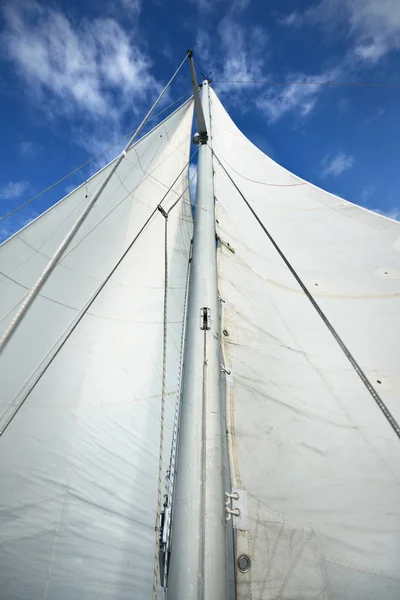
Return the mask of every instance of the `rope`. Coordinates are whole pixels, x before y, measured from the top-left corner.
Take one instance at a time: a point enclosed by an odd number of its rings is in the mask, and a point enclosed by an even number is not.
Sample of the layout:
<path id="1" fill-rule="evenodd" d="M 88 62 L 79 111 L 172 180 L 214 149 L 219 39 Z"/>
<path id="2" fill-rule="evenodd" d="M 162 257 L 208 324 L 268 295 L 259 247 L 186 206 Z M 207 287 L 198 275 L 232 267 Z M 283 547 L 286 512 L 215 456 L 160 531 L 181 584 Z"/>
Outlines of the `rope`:
<path id="1" fill-rule="evenodd" d="M 164 567 L 164 574 L 168 573 L 169 563 L 170 539 L 172 516 L 172 506 L 174 490 L 178 437 L 178 433 L 180 413 L 180 404 L 183 366 L 183 352 L 186 326 L 187 304 L 190 271 L 191 259 L 191 246 L 189 252 L 186 274 L 184 300 L 183 304 L 184 308 L 182 321 L 178 373 L 177 389 L 175 405 L 174 421 L 172 435 L 172 440 L 170 462 L 168 474 L 168 480 L 167 499 L 165 525 L 165 544 Z M 166 581 L 164 581 L 164 592 L 166 588 Z"/>
<path id="2" fill-rule="evenodd" d="M 157 508 L 156 521 L 156 539 L 153 582 L 153 599 L 157 600 L 158 595 L 157 591 L 158 583 L 159 563 L 160 543 L 161 521 L 161 499 L 163 462 L 164 442 L 165 409 L 166 389 L 167 363 L 167 330 L 168 308 L 168 215 L 160 205 L 158 210 L 163 214 L 165 223 L 164 236 L 164 293 L 163 316 L 163 356 L 162 379 L 161 409 L 159 459 L 158 478 Z"/>
<path id="3" fill-rule="evenodd" d="M 156 519 L 156 540 L 153 579 L 153 599 L 157 600 L 157 594 L 159 567 L 159 559 L 161 540 L 161 498 L 164 443 L 165 411 L 167 364 L 167 343 L 168 309 L 168 216 L 181 199 L 185 191 L 189 188 L 194 178 L 194 174 L 188 185 L 179 197 L 166 212 L 159 204 L 158 209 L 164 217 L 165 221 L 164 256 L 164 294 L 163 317 L 163 356 L 162 379 L 160 434 L 158 481 L 157 510 Z M 178 429 L 182 365 L 187 299 L 190 265 L 190 250 L 186 276 L 184 303 L 184 312 L 181 333 L 181 340 L 178 373 L 178 381 L 173 430 L 169 475 L 169 486 L 166 494 L 165 521 L 167 527 L 164 562 L 164 575 L 168 571 L 168 546 L 171 523 L 172 500 L 175 470 Z"/>
<path id="4" fill-rule="evenodd" d="M 396 420 L 389 410 L 348 348 L 316 301 L 298 274 L 254 210 L 244 195 L 223 165 L 216 154 L 212 151 L 216 159 L 231 182 L 270 241 L 299 285 L 314 308 L 334 338 L 365 386 L 393 429 L 396 435 L 400 438 L 400 427 Z"/>
<path id="5" fill-rule="evenodd" d="M 34 196 L 19 206 L 4 215 L 0 217 L 0 222 L 1 222 L 14 214 L 38 198 L 58 185 L 101 156 L 117 145 L 122 141 L 136 133 L 136 128 L 122 137 L 99 153 L 82 164 L 69 173 Z M 190 90 L 165 108 L 150 117 L 147 122 L 148 122 L 154 119 L 170 108 L 182 99 L 190 94 Z"/>
<path id="6" fill-rule="evenodd" d="M 153 105 L 150 109 L 116 161 L 100 187 L 76 221 L 57 249 L 41 274 L 25 298 L 0 340 L 0 354 L 16 330 L 23 318 L 25 314 L 37 296 L 46 281 L 82 224 L 106 187 L 108 183 L 124 158 L 128 150 L 137 137 L 152 113 L 164 95 L 187 58 L 187 55 L 185 57 Z"/>
<path id="7" fill-rule="evenodd" d="M 196 155 L 197 148 L 189 160 L 168 189 L 160 201 L 159 205 L 154 209 L 132 241 L 90 299 L 77 316 L 75 320 L 67 331 L 59 339 L 61 342 L 55 351 L 50 357 L 48 361 L 19 402 L 15 405 L 14 409 L 8 419 L 0 429 L 0 437 L 1 437 L 17 414 L 29 396 L 32 391 L 40 380 L 70 337 L 80 322 L 115 272 L 155 215 L 173 187 L 189 165 L 191 160 Z M 181 197 L 189 187 L 188 185 L 182 193 Z"/>

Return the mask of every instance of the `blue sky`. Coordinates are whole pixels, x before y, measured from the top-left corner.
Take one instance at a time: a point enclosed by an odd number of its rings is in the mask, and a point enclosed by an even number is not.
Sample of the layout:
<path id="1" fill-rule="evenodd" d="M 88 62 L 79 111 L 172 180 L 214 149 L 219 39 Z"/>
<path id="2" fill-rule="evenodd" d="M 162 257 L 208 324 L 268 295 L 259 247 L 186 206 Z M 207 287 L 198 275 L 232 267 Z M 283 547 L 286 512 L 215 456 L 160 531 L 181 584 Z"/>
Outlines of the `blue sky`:
<path id="1" fill-rule="evenodd" d="M 214 79 L 213 85 L 238 126 L 261 149 L 294 173 L 351 201 L 400 219 L 400 173 L 399 166 L 400 112 L 400 1 L 394 0 L 95 0 L 65 1 L 3 0 L 0 4 L 0 113 L 2 140 L 0 148 L 0 216 L 19 205 L 134 128 L 189 49 L 193 48 L 200 67 Z M 0 222 L 0 241 L 55 202 L 113 157 L 114 149 L 7 220 Z M 186 64 L 164 103 L 164 107 L 190 90 L 189 70 Z M 290 82 L 316 81 L 391 84 L 399 87 L 362 87 L 298 85 Z M 238 84 L 231 81 L 284 81 L 286 85 Z"/>

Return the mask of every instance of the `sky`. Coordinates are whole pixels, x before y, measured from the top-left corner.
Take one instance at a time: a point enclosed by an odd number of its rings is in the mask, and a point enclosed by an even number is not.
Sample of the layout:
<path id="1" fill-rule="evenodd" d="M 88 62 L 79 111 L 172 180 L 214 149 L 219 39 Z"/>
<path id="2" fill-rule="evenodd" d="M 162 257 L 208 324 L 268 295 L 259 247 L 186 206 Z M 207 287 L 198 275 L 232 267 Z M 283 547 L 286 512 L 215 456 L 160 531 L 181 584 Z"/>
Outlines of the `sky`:
<path id="1" fill-rule="evenodd" d="M 400 0 L 57 0 L 0 0 L 0 217 L 31 198 L 135 128 L 184 57 L 188 48 L 192 48 L 200 71 L 213 80 L 212 84 L 236 124 L 261 150 L 295 174 L 346 199 L 400 220 L 400 111 Z M 115 156 L 121 143 L 0 224 L 0 242 L 33 219 Z M 187 97 L 191 90 L 189 66 L 185 64 L 159 110 L 179 101 L 152 122 L 152 126 Z M 332 86 L 309 85 L 316 81 L 330 81 Z"/>

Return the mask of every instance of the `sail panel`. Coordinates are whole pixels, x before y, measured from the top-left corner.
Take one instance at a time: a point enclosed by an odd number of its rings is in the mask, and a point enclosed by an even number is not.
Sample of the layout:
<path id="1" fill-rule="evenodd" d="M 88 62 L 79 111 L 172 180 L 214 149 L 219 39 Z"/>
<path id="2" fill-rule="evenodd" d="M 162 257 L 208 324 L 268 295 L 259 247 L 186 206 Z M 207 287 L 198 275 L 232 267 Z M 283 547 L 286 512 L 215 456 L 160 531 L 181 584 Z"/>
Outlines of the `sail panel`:
<path id="1" fill-rule="evenodd" d="M 7 600 L 30 598 L 66 599 L 70 598 L 151 598 L 154 565 L 162 370 L 164 273 L 164 216 L 158 211 L 72 332 L 74 321 L 177 177 L 183 171 L 163 205 L 167 209 L 183 194 L 168 218 L 169 290 L 167 340 L 167 391 L 165 420 L 164 473 L 168 465 L 181 351 L 181 336 L 192 223 L 188 184 L 188 167 L 193 103 L 187 103 L 131 149 L 104 194 L 28 312 L 0 360 L 7 392 L 2 394 L 3 405 L 19 401 L 37 378 L 37 372 L 44 371 L 0 439 L 0 473 L 2 491 L 0 501 L 0 589 Z M 51 226 L 55 237 L 65 235 L 63 219 L 70 219 L 86 190 L 84 185 L 22 232 L 3 245 L 5 270 L 9 265 L 8 256 L 23 250 L 7 274 L 21 285 L 29 286 L 59 242 L 51 239 Z M 28 269 L 37 269 L 33 277 Z M 31 264 L 24 268 L 24 258 Z M 4 313 L 12 306 L 2 306 Z"/>
<path id="2" fill-rule="evenodd" d="M 11 400 L 17 402 L 23 384 L 27 383 L 46 356 L 64 333 L 99 286 L 188 161 L 187 150 L 188 131 L 191 121 L 191 101 L 186 104 L 131 148 L 77 233 L 43 288 L 22 328 L 18 329 L 2 355 L 0 370 L 3 392 L 0 399 L 0 416 L 9 409 Z M 0 333 L 4 331 L 26 294 L 35 282 L 87 203 L 107 176 L 110 164 L 28 226 L 0 246 Z M 183 177 L 170 196 L 176 198 L 182 189 Z M 35 351 L 25 343 L 34 339 Z M 18 378 L 11 366 L 18 363 Z M 46 328 L 42 325 L 46 316 Z"/>
<path id="3" fill-rule="evenodd" d="M 223 311 L 223 349 L 225 366 L 233 372 L 228 376 L 227 405 L 232 486 L 248 493 L 248 508 L 237 529 L 237 555 L 248 554 L 253 564 L 248 572 L 237 571 L 238 598 L 289 599 L 327 598 L 336 600 L 384 597 L 393 600 L 400 595 L 399 527 L 400 517 L 400 441 L 348 359 L 215 158 L 214 162 L 219 244 L 219 282 Z M 214 92 L 211 97 L 213 147 L 216 154 L 375 387 L 393 415 L 400 419 L 399 388 L 400 289 L 398 280 L 400 224 L 353 205 L 297 178 L 260 152 L 235 127 Z"/>

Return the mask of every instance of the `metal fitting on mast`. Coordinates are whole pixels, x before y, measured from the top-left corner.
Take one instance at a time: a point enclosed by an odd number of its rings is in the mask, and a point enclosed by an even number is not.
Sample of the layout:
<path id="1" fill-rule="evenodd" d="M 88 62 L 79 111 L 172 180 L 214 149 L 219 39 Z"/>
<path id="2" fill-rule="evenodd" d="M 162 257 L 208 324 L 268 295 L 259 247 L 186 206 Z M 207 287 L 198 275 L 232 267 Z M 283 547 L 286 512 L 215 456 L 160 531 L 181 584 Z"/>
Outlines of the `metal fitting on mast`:
<path id="1" fill-rule="evenodd" d="M 203 144 L 207 143 L 208 138 L 208 134 L 205 122 L 205 120 L 199 92 L 199 85 L 197 81 L 194 64 L 193 57 L 193 51 L 188 49 L 187 54 L 190 65 L 191 74 L 193 89 L 197 123 L 198 127 L 198 134 L 195 135 L 198 137 L 194 143 L 198 143 Z"/>

